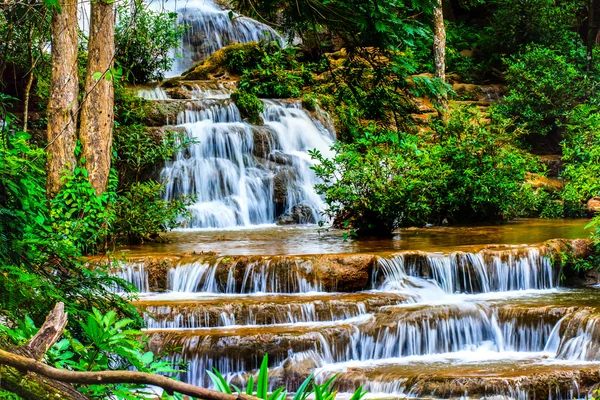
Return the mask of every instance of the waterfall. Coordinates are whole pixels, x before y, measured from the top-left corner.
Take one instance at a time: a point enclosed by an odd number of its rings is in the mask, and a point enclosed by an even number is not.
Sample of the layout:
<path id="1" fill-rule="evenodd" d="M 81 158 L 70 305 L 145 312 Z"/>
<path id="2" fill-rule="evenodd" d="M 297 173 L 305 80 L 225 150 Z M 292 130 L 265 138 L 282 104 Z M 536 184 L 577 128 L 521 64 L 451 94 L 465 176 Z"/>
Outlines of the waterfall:
<path id="1" fill-rule="evenodd" d="M 274 388 L 283 384 L 292 391 L 313 371 L 320 383 L 339 372 L 338 389 L 352 392 L 358 385 L 389 394 L 404 396 L 451 398 L 459 397 L 514 396 L 525 399 L 538 398 L 542 386 L 544 397 L 555 399 L 578 396 L 580 389 L 575 383 L 587 376 L 595 377 L 600 366 L 600 315 L 590 298 L 557 287 L 559 267 L 551 263 L 544 247 L 513 248 L 447 253 L 406 252 L 371 258 L 370 276 L 358 292 L 335 292 L 335 267 L 355 274 L 359 269 L 350 256 L 242 256 L 188 255 L 177 265 L 169 269 L 162 268 L 163 280 L 141 264 L 133 264 L 120 271 L 121 276 L 143 287 L 148 275 L 165 282 L 167 292 L 143 294 L 137 304 L 143 312 L 154 351 L 166 351 L 173 364 L 185 360 L 190 368 L 177 376 L 184 381 L 203 386 L 211 385 L 205 371 L 215 366 L 231 383 L 241 386 L 255 373 L 263 354 L 268 353 Z M 457 397 L 456 388 L 463 390 Z"/>
<path id="2" fill-rule="evenodd" d="M 237 14 L 229 10 L 220 9 L 212 0 L 191 2 L 177 10 L 179 19 L 178 24 L 188 26 L 182 41 L 182 45 L 178 52 L 182 56 L 177 58 L 174 67 L 169 75 L 175 76 L 180 74 L 226 45 L 233 43 L 244 43 L 265 40 L 278 42 L 281 47 L 285 46 L 285 41 L 278 33 L 269 26 L 252 19 Z"/>
<path id="3" fill-rule="evenodd" d="M 297 103 L 265 101 L 263 115 L 265 126 L 259 127 L 243 122 L 236 106 L 230 102 L 204 100 L 202 108 L 189 108 L 178 115 L 178 122 L 197 143 L 178 153 L 172 162 L 167 163 L 161 174 L 166 190 L 168 200 L 184 195 L 193 197 L 197 200 L 190 208 L 191 217 L 187 226 L 191 228 L 221 228 L 275 223 L 277 217 L 299 206 L 304 207 L 308 221 L 314 223 L 320 220 L 320 212 L 324 207 L 323 199 L 314 192 L 314 186 L 318 181 L 311 168 L 313 164 L 307 150 L 316 149 L 328 154 L 334 136 L 320 123 L 312 119 Z"/>
<path id="4" fill-rule="evenodd" d="M 535 289 L 549 289 L 557 286 L 559 271 L 555 268 L 550 258 L 545 256 L 543 249 L 532 248 L 504 251 L 492 251 L 486 250 L 476 253 L 455 252 L 447 255 L 430 255 L 426 253 L 413 253 L 401 254 L 390 259 L 380 259 L 378 268 L 374 270 L 373 280 L 377 288 L 389 290 L 400 290 L 406 286 L 412 275 L 432 279 L 438 287 L 446 293 L 483 293 Z"/>

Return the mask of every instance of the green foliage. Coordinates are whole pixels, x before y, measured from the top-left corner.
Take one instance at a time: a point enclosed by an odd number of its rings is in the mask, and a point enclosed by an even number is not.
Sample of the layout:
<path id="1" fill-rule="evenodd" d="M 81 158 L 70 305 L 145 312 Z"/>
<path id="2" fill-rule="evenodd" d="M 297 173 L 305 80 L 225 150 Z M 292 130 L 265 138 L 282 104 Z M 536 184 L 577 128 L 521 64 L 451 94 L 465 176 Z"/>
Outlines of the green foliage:
<path id="1" fill-rule="evenodd" d="M 173 60 L 169 55 L 170 51 L 178 47 L 184 32 L 185 28 L 177 24 L 177 14 L 170 12 L 158 12 L 150 10 L 148 4 L 140 0 L 130 0 L 118 4 L 118 17 L 115 28 L 115 34 L 116 62 L 124 69 L 127 82 L 142 83 L 163 78 L 165 72 L 171 68 Z"/>
<path id="2" fill-rule="evenodd" d="M 538 170 L 533 158 L 515 146 L 515 136 L 510 130 L 510 121 L 498 118 L 491 125 L 473 110 L 465 108 L 453 112 L 447 125 L 439 125 L 435 137 L 423 138 L 413 135 L 377 131 L 372 128 L 364 132 L 364 136 L 351 144 L 337 143 L 334 147 L 336 155 L 331 161 L 317 152 L 310 153 L 319 163 L 313 168 L 323 182 L 316 186 L 318 192 L 324 195 L 328 207 L 326 211 L 331 217 L 342 216 L 361 235 L 387 235 L 400 226 L 422 225 L 428 222 L 441 222 L 445 217 L 456 223 L 471 221 L 492 221 L 512 218 L 527 214 L 536 205 L 534 192 L 524 181 L 528 172 Z"/>
<path id="3" fill-rule="evenodd" d="M 532 156 L 519 149 L 515 144 L 522 131 L 513 129 L 511 121 L 494 114 L 492 109 L 492 123 L 488 123 L 477 110 L 464 107 L 453 111 L 447 125 L 440 125 L 437 130 L 440 140 L 442 162 L 453 171 L 446 183 L 447 191 L 444 197 L 446 216 L 457 222 L 472 221 L 506 220 L 525 215 L 534 205 L 535 197 L 532 188 L 524 183 L 527 172 L 537 172 L 539 168 Z"/>
<path id="4" fill-rule="evenodd" d="M 115 222 L 110 233 L 118 240 L 134 244 L 154 240 L 158 237 L 160 233 L 178 226 L 181 218 L 187 216 L 187 206 L 191 204 L 191 199 L 185 198 L 176 200 L 166 201 L 161 199 L 164 189 L 160 183 L 151 181 L 142 183 L 135 183 L 125 192 L 118 197 L 115 204 Z"/>
<path id="5" fill-rule="evenodd" d="M 577 13 L 582 3 L 571 0 L 564 1 L 546 0 L 497 0 L 492 3 L 497 7 L 491 18 L 490 32 L 485 39 L 489 42 L 484 44 L 487 52 L 505 55 L 523 51 L 529 44 L 535 44 L 557 50 L 566 55 L 575 51 L 578 41 L 575 29 L 577 25 Z"/>
<path id="6" fill-rule="evenodd" d="M 114 191 L 116 186 L 114 170 L 112 172 L 109 187 L 104 193 L 98 196 L 88 180 L 88 171 L 80 165 L 74 169 L 73 174 L 63 178 L 63 187 L 51 202 L 50 209 L 53 231 L 68 243 L 81 250 L 84 254 L 97 252 L 97 245 L 102 244 L 110 231 L 114 218 L 114 213 L 111 207 L 115 200 L 115 195 Z M 76 150 L 76 157 L 80 155 L 80 146 Z"/>
<path id="7" fill-rule="evenodd" d="M 570 62 L 562 55 L 552 49 L 538 46 L 528 46 L 525 51 L 507 60 L 508 69 L 506 74 L 508 94 L 505 98 L 504 113 L 515 118 L 518 124 L 526 127 L 532 134 L 543 135 L 556 129 L 570 110 L 583 100 L 586 92 L 589 88 L 589 83 L 585 76 Z"/>
<path id="8" fill-rule="evenodd" d="M 29 144 L 29 135 L 14 129 L 10 124 L 13 120 L 11 114 L 4 114 L 3 119 L 9 123 L 0 127 L 0 313 L 11 321 L 18 320 L 27 314 L 37 323 L 41 322 L 56 302 L 63 301 L 70 315 L 76 319 L 80 318 L 84 312 L 94 306 L 102 310 L 113 309 L 134 319 L 137 323 L 142 322 L 135 308 L 128 302 L 128 296 L 118 296 L 105 289 L 117 285 L 124 287 L 126 293 L 133 289 L 130 284 L 110 275 L 105 269 L 88 266 L 81 258 L 81 250 L 75 243 L 79 238 L 67 237 L 55 230 L 55 221 L 46 200 L 44 163 L 45 155 L 43 151 Z"/>
<path id="9" fill-rule="evenodd" d="M 177 152 L 195 142 L 188 135 L 167 131 L 160 137 L 152 136 L 143 124 L 148 112 L 148 102 L 140 99 L 125 89 L 118 87 L 116 93 L 120 101 L 116 111 L 116 118 L 113 148 L 114 153 L 113 164 L 118 172 L 119 184 L 113 208 L 114 217 L 111 221 L 110 230 L 105 232 L 113 242 L 138 243 L 157 239 L 160 233 L 177 226 L 179 221 L 186 216 L 186 207 L 192 199 L 184 198 L 167 202 L 162 200 L 163 186 L 150 178 L 156 165 L 169 159 Z"/>
<path id="10" fill-rule="evenodd" d="M 268 392 L 269 382 L 268 359 L 268 354 L 264 355 L 256 380 L 256 392 L 254 392 L 254 377 L 251 375 L 246 385 L 245 394 L 250 395 L 254 395 L 258 398 L 264 400 L 286 400 L 287 392 L 284 387 L 277 388 L 270 395 Z M 337 393 L 333 388 L 337 374 L 328 379 L 327 381 L 321 384 L 317 384 L 314 379 L 314 375 L 310 374 L 299 387 L 294 395 L 293 400 L 305 400 L 313 393 L 316 400 L 335 400 Z M 216 390 L 223 393 L 231 394 L 235 392 L 242 393 L 242 390 L 234 385 L 230 386 L 227 381 L 217 369 L 213 367 L 213 371 L 207 371 L 208 374 Z M 361 400 L 367 392 L 363 391 L 361 386 L 353 394 L 350 400 Z"/>
<path id="11" fill-rule="evenodd" d="M 592 197 L 600 195 L 600 115 L 597 107 L 583 104 L 577 107 L 568 114 L 565 126 L 564 139 L 562 143 L 564 170 L 561 175 L 565 182 L 565 186 L 561 195 L 564 200 L 568 214 L 572 216 L 580 216 L 584 213 L 586 202 Z"/>
<path id="12" fill-rule="evenodd" d="M 260 113 L 263 111 L 264 107 L 262 102 L 255 94 L 247 92 L 243 90 L 239 90 L 231 94 L 231 98 L 235 103 L 239 110 L 242 117 L 248 120 L 251 124 L 262 125 L 263 122 Z"/>
<path id="13" fill-rule="evenodd" d="M 86 318 L 77 322 L 82 333 L 79 339 L 73 338 L 69 331 L 64 332 L 64 337 L 52 346 L 45 355 L 45 360 L 48 364 L 57 368 L 81 372 L 115 370 L 127 370 L 133 367 L 140 372 L 159 373 L 167 373 L 178 372 L 172 368 L 170 362 L 161 361 L 151 352 L 145 351 L 148 339 L 143 333 L 135 328 L 135 322 L 130 319 L 119 319 L 117 313 L 110 311 L 104 314 L 94 307 Z M 107 385 L 100 385 L 79 386 L 78 390 L 91 399 L 102 399 L 111 398 L 128 400 L 156 398 L 156 394 L 143 385 L 127 384 L 117 384 Z M 12 329 L 0 324 L 0 339 L 5 339 L 9 345 L 21 345 L 27 342 L 38 330 L 33 321 L 26 315 L 24 320 Z"/>
<path id="14" fill-rule="evenodd" d="M 335 143 L 334 148 L 336 155 L 331 161 L 316 151 L 310 154 L 319 162 L 314 168 L 317 175 L 324 182 L 316 186 L 317 192 L 324 195 L 328 207 L 326 213 L 330 216 L 343 215 L 349 220 L 359 235 L 387 235 L 399 226 L 422 225 L 427 222 L 430 216 L 440 212 L 438 200 L 444 195 L 444 184 L 451 171 L 442 161 L 439 146 L 422 146 L 418 137 L 411 135 L 400 135 L 392 131 L 378 132 L 372 128 L 365 132 L 363 137 L 350 144 Z"/>
<path id="15" fill-rule="evenodd" d="M 192 142 L 188 136 L 189 135 L 166 130 L 161 137 L 151 135 L 145 126 L 137 122 L 127 125 L 119 125 L 115 127 L 114 134 L 113 150 L 116 154 L 113 161 L 119 175 L 119 181 L 123 183 L 130 182 L 138 182 L 142 176 L 150 174 L 155 166 L 160 163 L 169 160 L 180 150 L 189 146 Z"/>
<path id="16" fill-rule="evenodd" d="M 303 86 L 312 83 L 312 74 L 303 64 L 299 64 L 295 58 L 295 52 L 293 48 L 279 48 L 275 45 L 275 50 L 270 52 L 265 51 L 260 60 L 254 68 L 245 70 L 240 79 L 239 88 L 263 98 L 296 98 L 300 97 Z"/>
<path id="17" fill-rule="evenodd" d="M 481 58 L 477 50 L 482 40 L 483 34 L 481 29 L 462 23 L 457 24 L 446 22 L 447 43 L 446 52 L 447 73 L 457 73 L 463 82 L 471 82 L 481 80 L 486 74 L 489 62 Z M 464 51 L 470 52 L 472 54 L 460 54 Z"/>

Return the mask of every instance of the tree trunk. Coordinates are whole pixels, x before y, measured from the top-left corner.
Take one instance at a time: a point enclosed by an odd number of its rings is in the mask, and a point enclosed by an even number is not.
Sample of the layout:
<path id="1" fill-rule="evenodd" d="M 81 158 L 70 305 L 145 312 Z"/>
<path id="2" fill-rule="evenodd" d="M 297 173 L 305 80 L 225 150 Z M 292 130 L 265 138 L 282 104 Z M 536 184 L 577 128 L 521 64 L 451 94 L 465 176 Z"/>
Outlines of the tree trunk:
<path id="1" fill-rule="evenodd" d="M 60 190 L 63 171 L 72 171 L 75 166 L 75 158 L 74 153 L 76 142 L 78 99 L 79 88 L 77 59 L 78 49 L 78 33 L 77 2 L 66 0 L 59 0 L 60 12 L 54 10 L 52 16 L 52 23 L 51 80 L 48 107 L 48 127 L 47 134 L 48 146 L 47 153 L 48 163 L 47 192 L 51 198 Z"/>
<path id="2" fill-rule="evenodd" d="M 587 31 L 587 70 L 590 71 L 593 65 L 593 51 L 596 44 L 596 34 L 594 16 L 594 0 L 588 0 L 588 8 Z"/>
<path id="3" fill-rule="evenodd" d="M 433 48 L 434 56 L 434 76 L 443 82 L 446 82 L 445 71 L 446 36 L 444 23 L 443 10 L 443 0 L 436 0 L 433 12 L 434 38 Z M 440 118 L 445 120 L 445 115 L 448 107 L 447 100 L 447 96 L 445 92 L 438 94 L 438 113 Z"/>
<path id="4" fill-rule="evenodd" d="M 86 96 L 81 111 L 80 139 L 82 146 L 82 155 L 85 159 L 85 166 L 88 171 L 88 179 L 98 195 L 102 194 L 106 189 L 111 165 L 111 150 L 112 140 L 114 97 L 113 78 L 110 71 L 113 66 L 114 50 L 114 3 L 101 0 L 93 0 L 91 7 L 90 30 L 88 49 L 88 59 L 85 84 Z"/>

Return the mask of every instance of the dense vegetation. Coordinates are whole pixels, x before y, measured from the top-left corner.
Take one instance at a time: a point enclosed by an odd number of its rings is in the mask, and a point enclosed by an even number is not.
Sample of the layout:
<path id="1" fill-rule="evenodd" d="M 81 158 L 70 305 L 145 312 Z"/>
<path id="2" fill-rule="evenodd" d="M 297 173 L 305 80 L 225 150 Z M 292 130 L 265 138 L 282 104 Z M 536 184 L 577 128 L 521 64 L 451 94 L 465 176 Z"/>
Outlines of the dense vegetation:
<path id="1" fill-rule="evenodd" d="M 326 212 L 339 227 L 349 227 L 358 235 L 388 235 L 401 226 L 495 222 L 523 216 L 548 217 L 578 217 L 588 215 L 587 201 L 600 195 L 600 127 L 598 87 L 600 76 L 596 39 L 599 24 L 593 20 L 595 2 L 536 0 L 481 0 L 445 2 L 447 79 L 437 73 L 433 52 L 433 2 L 396 0 L 383 2 L 351 0 L 319 1 L 233 0 L 238 11 L 270 22 L 289 38 L 301 37 L 302 45 L 283 48 L 273 43 L 232 44 L 185 73 L 185 79 L 207 79 L 228 74 L 240 82 L 232 97 L 243 117 L 253 124 L 261 124 L 262 98 L 296 98 L 310 111 L 324 110 L 334 117 L 338 139 L 333 160 L 313 151 L 311 157 L 320 162 L 313 168 L 322 181 L 316 188 L 328 205 Z M 90 140 L 85 129 L 67 155 L 71 162 L 60 173 L 60 188 L 56 193 L 46 187 L 52 175 L 47 164 L 56 155 L 45 133 L 52 118 L 53 62 L 49 49 L 54 21 L 68 11 L 58 0 L 39 2 L 10 1 L 0 9 L 0 287 L 0 349 L 22 344 L 32 336 L 56 302 L 65 302 L 71 321 L 65 336 L 47 355 L 48 364 L 77 371 L 132 368 L 150 372 L 174 372 L 140 342 L 142 321 L 136 309 L 128 303 L 135 289 L 103 267 L 88 263 L 83 256 L 105 252 L 120 243 L 139 243 L 160 239 L 160 233 L 175 226 L 185 217 L 190 198 L 166 202 L 154 169 L 190 143 L 187 136 L 168 131 L 157 139 L 145 125 L 151 107 L 126 85 L 162 79 L 174 61 L 171 56 L 186 28 L 176 24 L 176 14 L 151 11 L 142 1 L 122 2 L 114 30 L 114 64 L 101 72 L 90 70 L 92 37 L 82 39 L 76 51 L 77 88 L 110 83 L 110 114 L 115 112 L 109 128 L 107 184 L 99 189 L 91 174 L 97 173 L 96 160 L 86 156 Z M 132 385 L 96 385 L 78 388 L 90 398 L 140 398 L 143 393 L 131 394 Z M 541 156 L 560 158 L 559 175 L 550 176 Z M 489 103 L 479 87 L 464 82 L 499 88 L 497 102 Z M 84 107 L 91 91 L 83 90 L 74 96 Z M 329 385 L 313 385 L 313 391 L 331 392 Z M 598 246 L 600 220 L 593 222 Z M 215 386 L 229 392 L 216 374 Z"/>

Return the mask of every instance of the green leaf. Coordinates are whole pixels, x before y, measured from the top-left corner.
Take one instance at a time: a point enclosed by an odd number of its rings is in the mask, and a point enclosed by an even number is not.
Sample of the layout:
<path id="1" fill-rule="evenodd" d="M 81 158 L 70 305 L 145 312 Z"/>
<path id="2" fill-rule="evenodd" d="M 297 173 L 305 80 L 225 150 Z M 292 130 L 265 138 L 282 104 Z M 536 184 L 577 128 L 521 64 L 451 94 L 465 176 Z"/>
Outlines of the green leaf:
<path id="1" fill-rule="evenodd" d="M 252 395 L 254 391 L 254 379 L 252 375 L 250 375 L 246 388 L 246 394 L 248 395 Z"/>
<path id="2" fill-rule="evenodd" d="M 262 399 L 267 400 L 268 382 L 268 354 L 264 355 L 259 371 L 257 383 L 257 397 Z"/>

